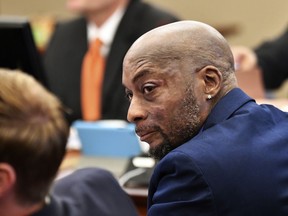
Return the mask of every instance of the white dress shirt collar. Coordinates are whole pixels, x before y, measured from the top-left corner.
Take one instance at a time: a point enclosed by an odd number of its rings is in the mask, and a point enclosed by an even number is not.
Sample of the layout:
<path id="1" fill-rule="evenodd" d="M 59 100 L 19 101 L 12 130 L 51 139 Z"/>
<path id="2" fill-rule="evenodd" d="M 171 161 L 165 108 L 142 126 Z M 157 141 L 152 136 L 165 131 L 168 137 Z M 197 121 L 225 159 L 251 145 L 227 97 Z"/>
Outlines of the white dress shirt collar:
<path id="1" fill-rule="evenodd" d="M 126 8 L 120 7 L 110 16 L 100 28 L 95 25 L 95 23 L 89 22 L 87 28 L 88 41 L 90 42 L 97 38 L 99 38 L 103 43 L 103 47 L 101 51 L 104 56 L 108 56 L 107 55 L 109 51 L 117 29 L 120 22 L 124 14 Z"/>

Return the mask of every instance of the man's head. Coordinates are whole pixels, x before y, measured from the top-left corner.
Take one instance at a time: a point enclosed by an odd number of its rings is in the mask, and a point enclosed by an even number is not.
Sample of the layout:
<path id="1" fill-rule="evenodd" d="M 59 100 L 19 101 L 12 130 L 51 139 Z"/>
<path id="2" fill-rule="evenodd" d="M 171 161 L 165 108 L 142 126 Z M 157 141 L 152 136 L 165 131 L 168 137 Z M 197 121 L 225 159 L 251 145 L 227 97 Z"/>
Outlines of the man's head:
<path id="1" fill-rule="evenodd" d="M 8 197 L 12 194 L 16 203 L 20 206 L 28 206 L 43 202 L 49 190 L 50 185 L 54 178 L 65 153 L 65 148 L 69 129 L 63 116 L 63 109 L 59 101 L 36 81 L 31 77 L 19 71 L 12 71 L 4 69 L 0 69 L 0 204 Z"/>
<path id="2" fill-rule="evenodd" d="M 136 133 L 140 136 L 141 140 L 150 144 L 150 154 L 156 158 L 161 158 L 173 149 L 187 141 L 197 134 L 213 107 L 221 97 L 237 85 L 234 73 L 234 63 L 232 54 L 226 41 L 220 33 L 210 26 L 199 22 L 191 21 L 180 21 L 154 29 L 140 37 L 130 48 L 125 57 L 123 64 L 123 83 L 126 88 L 126 94 L 130 101 L 130 105 L 127 117 L 129 121 L 136 124 Z"/>

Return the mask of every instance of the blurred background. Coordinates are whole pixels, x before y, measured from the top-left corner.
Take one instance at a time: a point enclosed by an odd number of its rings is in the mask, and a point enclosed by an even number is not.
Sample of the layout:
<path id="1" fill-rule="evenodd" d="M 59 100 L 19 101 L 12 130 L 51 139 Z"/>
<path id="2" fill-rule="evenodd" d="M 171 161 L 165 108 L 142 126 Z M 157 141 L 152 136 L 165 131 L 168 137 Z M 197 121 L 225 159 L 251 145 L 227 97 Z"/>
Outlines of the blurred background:
<path id="1" fill-rule="evenodd" d="M 223 33 L 231 45 L 235 45 L 239 44 L 251 47 L 257 46 L 261 42 L 273 38 L 281 33 L 285 29 L 288 18 L 288 0 L 282 0 L 273 1 L 269 0 L 243 0 L 239 1 L 223 0 L 218 1 L 204 0 L 144 0 L 169 10 L 183 19 L 191 19 L 205 22 L 215 27 Z M 73 16 L 65 9 L 65 0 L 51 0 L 47 1 L 31 0 L 0 0 L 0 15 L 15 15 L 28 16 L 33 22 L 33 28 L 36 39 L 39 46 L 44 46 L 47 39 L 50 33 L 53 29 L 53 20 L 62 20 Z"/>
<path id="2" fill-rule="evenodd" d="M 253 49 L 264 42 L 277 37 L 286 29 L 288 18 L 288 0 L 278 0 L 274 1 L 270 0 L 244 0 L 240 1 L 222 0 L 218 1 L 206 0 L 143 0 L 165 9 L 173 13 L 182 19 L 190 19 L 204 22 L 218 29 L 226 38 L 231 45 L 243 45 Z M 43 52 L 53 30 L 55 21 L 59 21 L 72 18 L 75 14 L 70 13 L 65 6 L 66 0 L 51 0 L 47 1 L 35 0 L 0 0 L 0 16 L 27 16 L 31 21 L 33 33 L 38 49 Z M 281 86 L 278 90 L 273 93 L 277 97 L 283 97 L 287 98 L 288 86 L 288 82 Z"/>

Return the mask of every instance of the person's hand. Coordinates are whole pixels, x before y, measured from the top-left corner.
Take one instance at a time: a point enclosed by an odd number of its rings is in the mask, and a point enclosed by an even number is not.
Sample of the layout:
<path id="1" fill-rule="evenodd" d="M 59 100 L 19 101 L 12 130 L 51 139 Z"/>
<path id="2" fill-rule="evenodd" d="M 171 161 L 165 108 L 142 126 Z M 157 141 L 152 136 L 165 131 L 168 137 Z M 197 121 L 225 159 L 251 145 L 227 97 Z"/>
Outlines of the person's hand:
<path id="1" fill-rule="evenodd" d="M 249 72 L 257 68 L 257 57 L 253 50 L 248 48 L 249 47 L 241 46 L 232 46 L 231 49 L 234 57 L 235 65 L 235 70 L 241 72 Z"/>

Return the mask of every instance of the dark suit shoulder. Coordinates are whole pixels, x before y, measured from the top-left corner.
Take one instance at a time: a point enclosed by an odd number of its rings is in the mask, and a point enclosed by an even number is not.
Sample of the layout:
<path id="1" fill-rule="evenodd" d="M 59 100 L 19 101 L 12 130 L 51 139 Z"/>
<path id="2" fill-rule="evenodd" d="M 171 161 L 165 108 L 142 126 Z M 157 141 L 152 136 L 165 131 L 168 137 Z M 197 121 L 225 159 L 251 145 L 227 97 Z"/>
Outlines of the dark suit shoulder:
<path id="1" fill-rule="evenodd" d="M 99 168 L 84 168 L 78 170 L 67 176 L 57 181 L 52 188 L 52 196 L 57 199 L 67 215 L 75 216 L 98 215 L 104 216 L 123 215 L 136 216 L 137 212 L 133 202 L 120 186 L 118 182 L 110 172 Z"/>
<path id="2" fill-rule="evenodd" d="M 59 21 L 56 25 L 57 28 L 68 30 L 74 30 L 75 28 L 75 26 L 84 26 L 82 25 L 86 26 L 86 19 L 83 17 L 79 17 L 75 18 L 71 20 L 67 20 Z"/>
<path id="3" fill-rule="evenodd" d="M 142 13 L 148 16 L 142 18 L 146 19 L 150 19 L 155 21 L 156 20 L 169 20 L 170 22 L 173 21 L 178 21 L 179 19 L 176 15 L 171 12 L 168 11 L 156 6 L 148 4 L 149 3 L 142 3 Z"/>
<path id="4" fill-rule="evenodd" d="M 116 184 L 118 188 L 118 183 L 114 177 L 109 171 L 99 168 L 84 168 L 75 171 L 71 174 L 56 182 L 55 187 L 59 187 L 57 186 L 60 185 L 68 183 L 72 183 L 76 182 L 79 184 L 87 185 L 88 184 L 94 184 L 97 182 L 96 186 L 97 185 L 101 185 L 101 187 L 108 184 Z"/>
<path id="5" fill-rule="evenodd" d="M 140 35 L 156 27 L 173 22 L 180 20 L 177 16 L 167 11 L 150 4 L 143 2 L 135 0 L 131 1 L 123 18 L 120 25 L 121 26 L 125 25 L 124 29 L 128 29 L 129 26 L 129 28 L 134 33 L 132 34 L 140 33 Z"/>
<path id="6" fill-rule="evenodd" d="M 84 17 L 80 17 L 72 20 L 66 21 L 61 21 L 56 24 L 55 29 L 53 36 L 54 37 L 59 37 L 59 35 L 62 35 L 64 37 L 75 38 L 74 34 L 78 35 L 80 31 L 82 35 L 83 32 L 86 32 L 86 21 Z"/>

